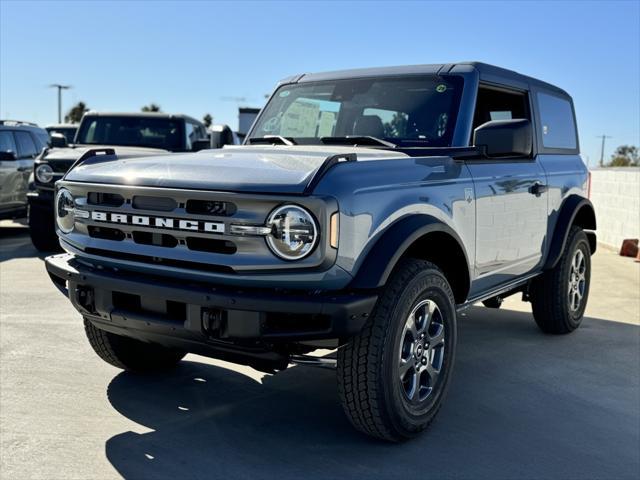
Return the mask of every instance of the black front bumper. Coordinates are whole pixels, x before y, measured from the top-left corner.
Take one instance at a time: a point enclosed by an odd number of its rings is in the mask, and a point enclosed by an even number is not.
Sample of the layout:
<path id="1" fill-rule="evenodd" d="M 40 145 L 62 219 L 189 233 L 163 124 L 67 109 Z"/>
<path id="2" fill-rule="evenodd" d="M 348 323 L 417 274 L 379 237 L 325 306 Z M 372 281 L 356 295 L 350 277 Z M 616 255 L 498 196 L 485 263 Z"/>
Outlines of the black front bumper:
<path id="1" fill-rule="evenodd" d="M 88 265 L 69 254 L 49 256 L 45 261 L 47 270 L 54 284 L 69 297 L 75 308 L 98 327 L 111 332 L 196 353 L 225 358 L 224 351 L 232 355 L 267 355 L 285 343 L 318 339 L 346 338 L 356 333 L 363 327 L 377 300 L 376 293 L 335 292 L 318 294 L 285 292 L 273 290 L 242 289 L 206 285 L 99 268 Z M 232 358 L 240 363 L 249 363 Z"/>

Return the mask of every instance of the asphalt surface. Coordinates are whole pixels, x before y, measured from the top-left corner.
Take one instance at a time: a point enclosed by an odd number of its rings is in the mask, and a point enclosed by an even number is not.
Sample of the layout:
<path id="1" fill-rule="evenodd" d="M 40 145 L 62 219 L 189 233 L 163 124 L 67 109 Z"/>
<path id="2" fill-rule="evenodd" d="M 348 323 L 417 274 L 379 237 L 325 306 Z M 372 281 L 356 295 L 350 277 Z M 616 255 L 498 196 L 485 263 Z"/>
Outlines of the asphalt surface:
<path id="1" fill-rule="evenodd" d="M 511 298 L 501 310 L 472 307 L 459 320 L 459 348 L 452 387 L 439 417 L 428 432 L 414 441 L 394 446 L 355 433 L 341 411 L 333 371 L 296 366 L 273 376 L 190 354 L 171 375 L 144 377 L 123 373 L 99 360 L 87 344 L 78 314 L 50 282 L 23 228 L 7 226 L 0 227 L 0 479 L 229 478 L 358 478 L 483 478 L 640 479 L 640 264 L 603 250 L 595 255 L 591 301 L 582 328 L 568 336 L 548 336 L 538 332 L 527 305 Z"/>

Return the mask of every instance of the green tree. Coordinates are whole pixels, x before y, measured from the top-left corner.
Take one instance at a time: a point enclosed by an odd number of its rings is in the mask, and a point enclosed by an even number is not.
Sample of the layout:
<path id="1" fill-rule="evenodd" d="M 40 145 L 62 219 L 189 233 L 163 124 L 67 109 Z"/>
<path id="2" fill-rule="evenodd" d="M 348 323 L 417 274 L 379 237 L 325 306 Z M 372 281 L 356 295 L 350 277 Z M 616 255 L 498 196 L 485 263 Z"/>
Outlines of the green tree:
<path id="1" fill-rule="evenodd" d="M 150 103 L 149 105 L 146 105 L 141 108 L 141 111 L 144 112 L 161 112 L 161 107 L 158 105 L 154 103 Z"/>
<path id="2" fill-rule="evenodd" d="M 620 145 L 615 151 L 607 165 L 607 166 L 613 167 L 640 166 L 640 154 L 638 147 L 629 145 Z"/>
<path id="3" fill-rule="evenodd" d="M 213 119 L 213 117 L 208 113 L 203 116 L 203 121 L 204 125 L 208 128 L 212 125 Z"/>
<path id="4" fill-rule="evenodd" d="M 80 101 L 68 111 L 64 118 L 66 123 L 79 123 L 82 117 L 89 109 L 84 102 Z"/>

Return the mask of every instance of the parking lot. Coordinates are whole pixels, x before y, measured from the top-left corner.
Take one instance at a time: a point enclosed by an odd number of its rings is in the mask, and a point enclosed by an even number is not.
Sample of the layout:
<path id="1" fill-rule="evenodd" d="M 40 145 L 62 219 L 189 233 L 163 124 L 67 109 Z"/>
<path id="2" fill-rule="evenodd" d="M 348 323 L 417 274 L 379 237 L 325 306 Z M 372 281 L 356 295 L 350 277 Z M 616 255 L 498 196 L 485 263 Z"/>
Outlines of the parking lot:
<path id="1" fill-rule="evenodd" d="M 52 285 L 24 227 L 4 221 L 0 227 L 0 422 L 1 454 L 0 477 L 9 479 L 206 478 L 604 478 L 637 478 L 640 474 L 640 264 L 601 248 L 594 258 L 591 298 L 582 328 L 570 336 L 547 336 L 539 332 L 526 305 L 511 297 L 499 311 L 474 306 L 459 318 L 459 348 L 453 383 L 441 414 L 428 433 L 404 445 L 385 444 L 360 435 L 350 427 L 339 405 L 333 371 L 296 366 L 274 376 L 190 354 L 171 375 L 143 377 L 123 373 L 99 360 L 86 342 L 79 315 Z"/>

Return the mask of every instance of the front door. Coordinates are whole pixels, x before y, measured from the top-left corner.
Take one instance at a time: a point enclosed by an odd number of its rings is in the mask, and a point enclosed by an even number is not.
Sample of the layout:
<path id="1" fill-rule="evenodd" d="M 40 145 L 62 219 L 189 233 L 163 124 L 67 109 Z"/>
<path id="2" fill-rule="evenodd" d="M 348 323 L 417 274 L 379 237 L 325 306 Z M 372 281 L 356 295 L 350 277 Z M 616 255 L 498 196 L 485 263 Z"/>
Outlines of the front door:
<path id="1" fill-rule="evenodd" d="M 545 247 L 547 227 L 547 207 L 546 174 L 536 157 L 528 158 L 506 158 L 468 161 L 467 165 L 474 181 L 476 213 L 476 243 L 475 278 L 471 294 L 504 284 L 533 270 L 542 260 Z M 531 120 L 529 103 L 526 92 L 513 91 L 484 86 L 479 89 L 473 128 L 488 121 L 525 118 Z"/>

